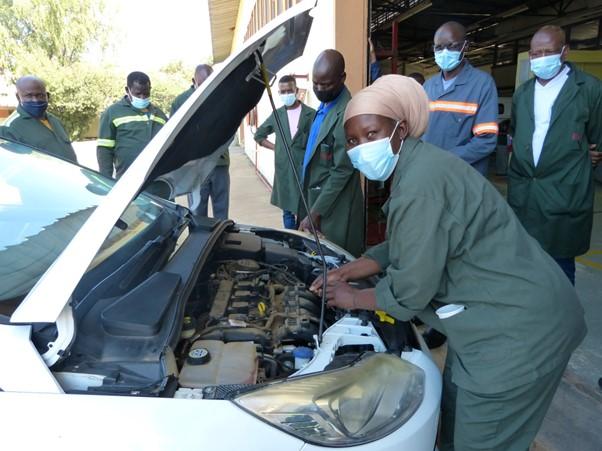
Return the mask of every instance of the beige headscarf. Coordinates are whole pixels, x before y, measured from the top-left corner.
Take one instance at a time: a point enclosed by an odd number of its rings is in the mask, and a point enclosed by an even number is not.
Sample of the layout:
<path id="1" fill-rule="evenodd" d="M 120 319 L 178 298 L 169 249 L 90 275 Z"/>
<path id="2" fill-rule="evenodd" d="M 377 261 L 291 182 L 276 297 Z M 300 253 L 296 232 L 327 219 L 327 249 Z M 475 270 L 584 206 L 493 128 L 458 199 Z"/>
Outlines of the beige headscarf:
<path id="1" fill-rule="evenodd" d="M 352 117 L 365 114 L 375 114 L 383 116 L 399 121 L 405 120 L 408 124 L 410 136 L 418 138 L 425 132 L 428 123 L 429 109 L 428 97 L 420 84 L 411 78 L 399 75 L 386 75 L 379 78 L 371 85 L 358 92 L 347 105 L 344 117 L 345 122 Z"/>

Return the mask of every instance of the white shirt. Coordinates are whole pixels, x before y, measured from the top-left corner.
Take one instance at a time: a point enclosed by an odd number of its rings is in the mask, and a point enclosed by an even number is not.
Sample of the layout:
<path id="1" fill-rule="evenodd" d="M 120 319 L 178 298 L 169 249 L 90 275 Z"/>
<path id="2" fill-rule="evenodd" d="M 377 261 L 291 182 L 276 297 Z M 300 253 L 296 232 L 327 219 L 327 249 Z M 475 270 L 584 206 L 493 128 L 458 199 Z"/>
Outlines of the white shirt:
<path id="1" fill-rule="evenodd" d="M 442 82 L 444 91 L 446 91 L 454 84 L 457 77 L 457 76 L 447 80 L 445 78 L 442 73 Z"/>
<path id="2" fill-rule="evenodd" d="M 534 122 L 535 128 L 532 139 L 532 144 L 533 160 L 536 167 L 541 155 L 545 138 L 550 125 L 550 121 L 552 112 L 552 108 L 558 96 L 568 77 L 571 68 L 566 64 L 559 74 L 543 86 L 537 79 L 535 83 L 534 100 Z"/>
<path id="3" fill-rule="evenodd" d="M 287 113 L 291 138 L 292 139 L 294 138 L 297 132 L 301 112 L 302 108 L 300 102 L 298 107 L 294 109 L 286 109 Z"/>

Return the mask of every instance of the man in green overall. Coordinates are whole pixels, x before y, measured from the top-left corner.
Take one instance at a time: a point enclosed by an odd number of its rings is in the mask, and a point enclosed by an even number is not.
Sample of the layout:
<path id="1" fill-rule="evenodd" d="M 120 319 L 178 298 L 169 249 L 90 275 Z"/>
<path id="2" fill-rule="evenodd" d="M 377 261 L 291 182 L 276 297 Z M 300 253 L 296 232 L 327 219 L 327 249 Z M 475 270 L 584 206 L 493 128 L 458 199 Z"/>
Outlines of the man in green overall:
<path id="1" fill-rule="evenodd" d="M 287 74 L 278 81 L 279 93 L 283 106 L 275 111 L 284 129 L 284 137 L 278 130 L 275 117 L 273 112 L 257 129 L 254 138 L 258 144 L 274 151 L 275 169 L 271 198 L 271 203 L 283 210 L 283 222 L 285 229 L 297 229 L 298 214 L 300 207 L 300 193 L 295 181 L 293 171 L 297 171 L 299 177 L 308 136 L 315 112 L 315 110 L 306 105 L 298 99 L 298 91 L 295 78 Z M 288 142 L 294 162 L 294 167 L 291 166 L 284 143 Z M 267 139 L 272 133 L 276 133 L 275 144 Z"/>
<path id="2" fill-rule="evenodd" d="M 97 156 L 100 172 L 107 177 L 112 177 L 115 169 L 116 178 L 121 177 L 126 170 L 167 121 L 166 115 L 150 102 L 151 84 L 149 77 L 141 72 L 131 72 L 127 78 L 126 95 L 120 100 L 109 107 L 101 116 L 97 145 Z"/>
<path id="3" fill-rule="evenodd" d="M 47 93 L 45 83 L 37 77 L 29 75 L 19 78 L 16 83 L 17 97 L 19 104 L 16 110 L 11 114 L 0 128 L 0 137 L 20 142 L 77 163 L 76 155 L 66 132 L 59 119 L 47 111 L 50 95 Z"/>
<path id="4" fill-rule="evenodd" d="M 310 211 L 300 213 L 300 217 L 304 217 L 300 224 L 300 230 L 310 232 L 310 215 L 318 230 L 329 240 L 345 249 L 354 255 L 359 255 L 364 247 L 364 222 L 363 199 L 359 172 L 353 168 L 345 150 L 346 143 L 343 125 L 343 114 L 351 96 L 345 85 L 345 62 L 342 54 L 335 50 L 326 50 L 318 56 L 313 66 L 312 79 L 314 93 L 321 102 L 311 127 L 303 161 L 302 176 Z"/>
<path id="5" fill-rule="evenodd" d="M 529 54 L 531 69 L 535 77 L 520 86 L 513 97 L 511 128 L 513 151 L 508 174 L 508 201 L 525 228 L 556 261 L 573 284 L 575 283 L 575 257 L 588 252 L 593 221 L 594 187 L 592 166 L 602 161 L 602 138 L 602 85 L 598 79 L 583 72 L 567 61 L 568 47 L 563 29 L 556 26 L 544 26 L 531 39 Z"/>

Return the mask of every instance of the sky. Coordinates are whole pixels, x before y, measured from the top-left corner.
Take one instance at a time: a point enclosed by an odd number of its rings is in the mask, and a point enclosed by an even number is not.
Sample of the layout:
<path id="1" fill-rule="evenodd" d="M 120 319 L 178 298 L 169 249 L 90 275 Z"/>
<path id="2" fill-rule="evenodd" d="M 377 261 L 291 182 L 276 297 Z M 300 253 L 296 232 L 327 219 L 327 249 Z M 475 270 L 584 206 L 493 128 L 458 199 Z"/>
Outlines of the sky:
<path id="1" fill-rule="evenodd" d="M 105 10 L 113 20 L 110 22 L 115 34 L 111 36 L 112 46 L 105 54 L 106 59 L 125 72 L 137 70 L 146 71 L 156 70 L 173 61 L 182 60 L 188 68 L 204 62 L 212 57 L 211 37 L 208 8 L 208 0 L 105 0 Z"/>

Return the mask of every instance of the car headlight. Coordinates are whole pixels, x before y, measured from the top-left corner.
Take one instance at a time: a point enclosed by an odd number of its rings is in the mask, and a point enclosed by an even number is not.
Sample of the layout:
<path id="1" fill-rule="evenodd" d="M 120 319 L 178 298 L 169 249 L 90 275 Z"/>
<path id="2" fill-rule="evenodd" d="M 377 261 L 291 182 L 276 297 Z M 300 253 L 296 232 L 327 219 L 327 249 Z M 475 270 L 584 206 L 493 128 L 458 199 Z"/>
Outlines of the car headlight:
<path id="1" fill-rule="evenodd" d="M 378 353 L 366 357 L 350 367 L 292 379 L 274 384 L 240 395 L 233 400 L 236 404 L 278 428 L 307 442 L 324 446 L 352 446 L 376 440 L 396 430 L 410 418 L 421 404 L 424 393 L 424 374 L 423 370 L 392 355 Z"/>

